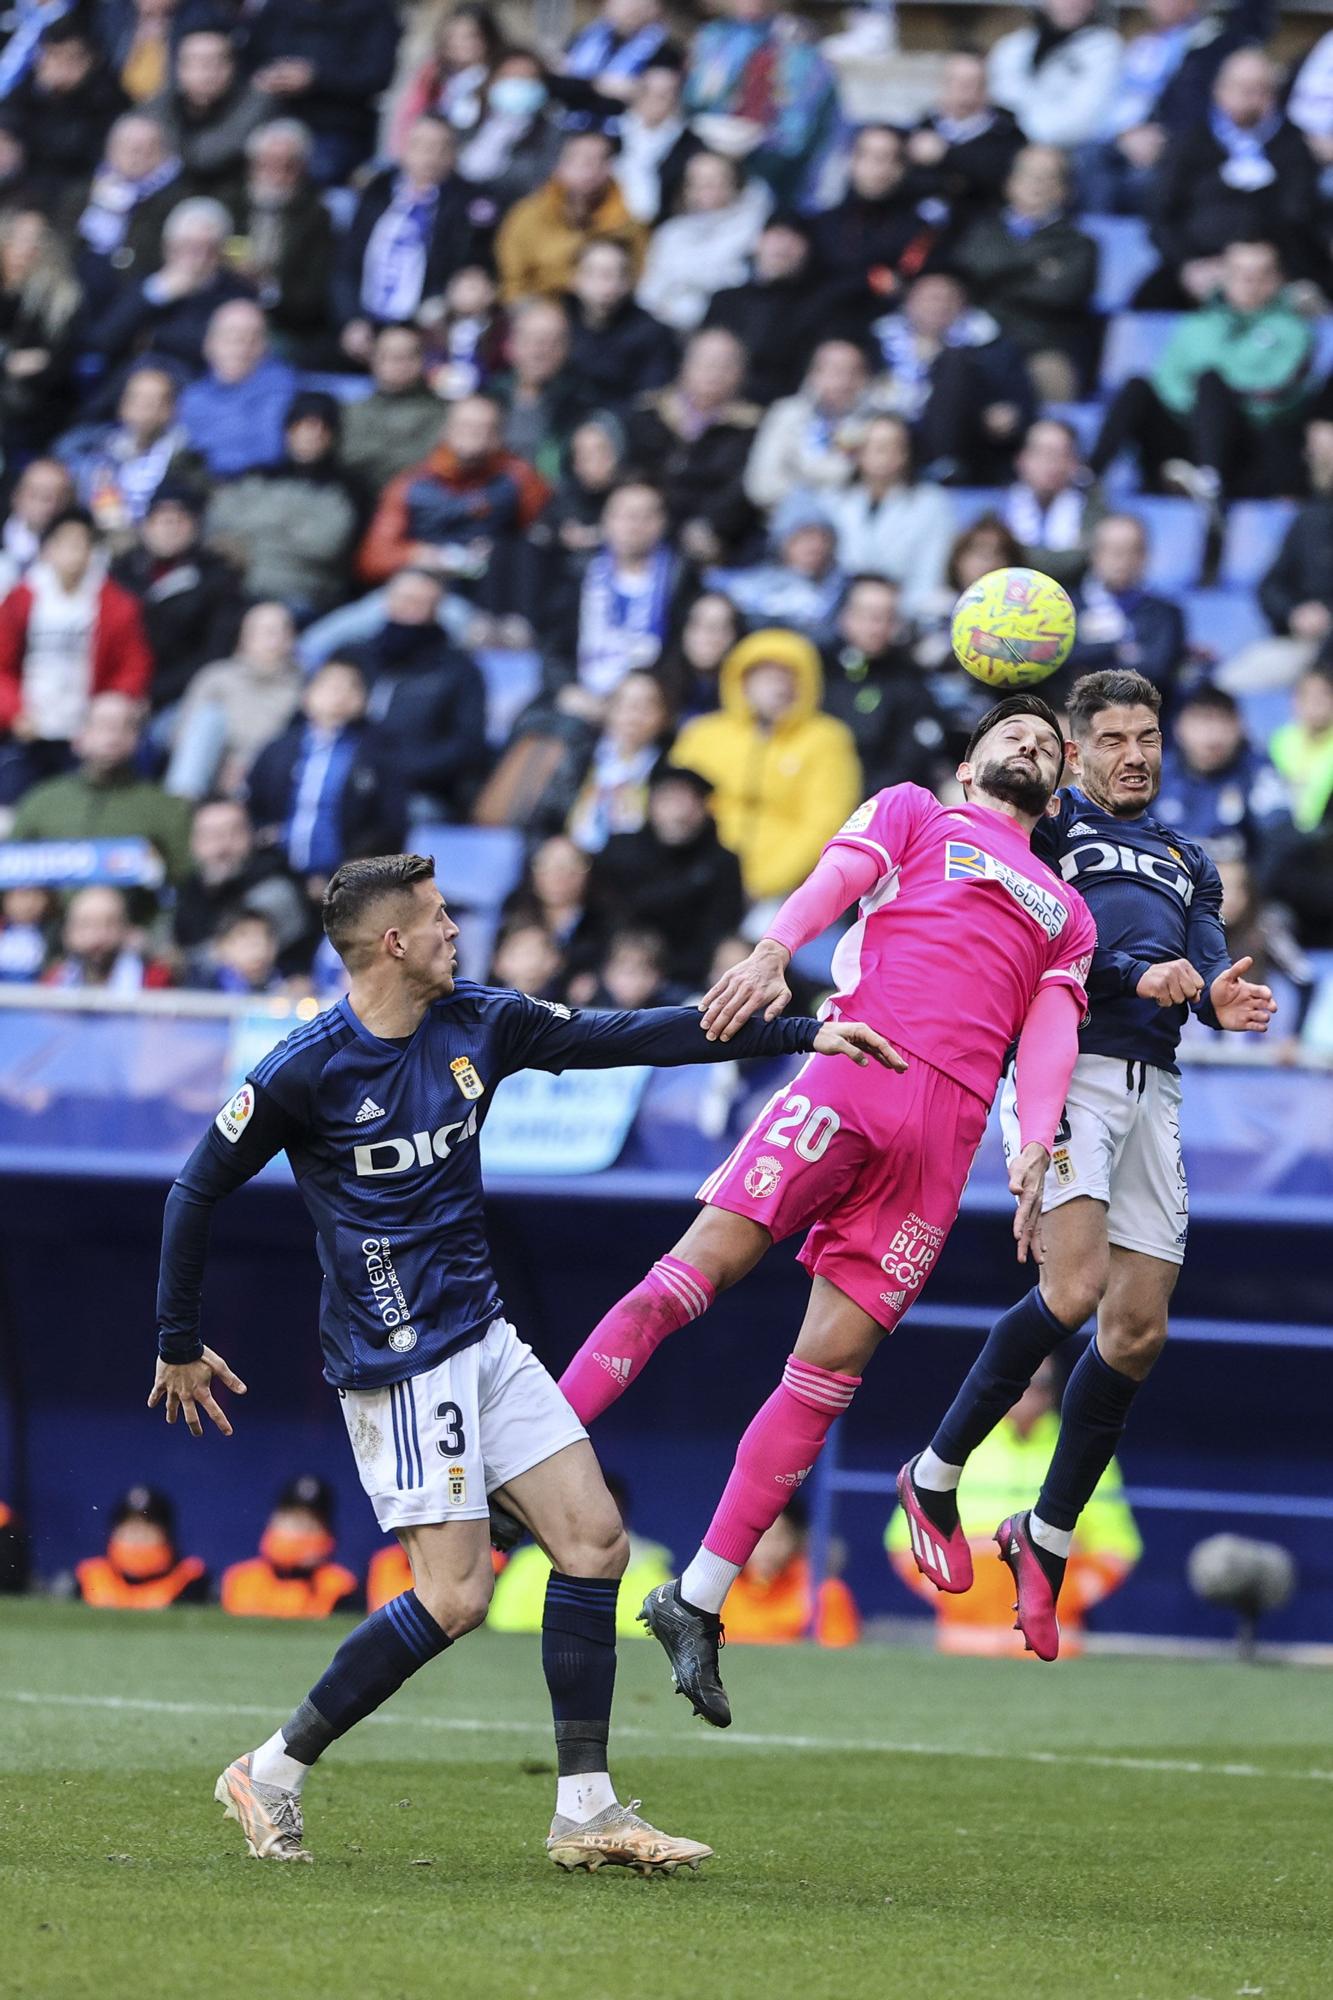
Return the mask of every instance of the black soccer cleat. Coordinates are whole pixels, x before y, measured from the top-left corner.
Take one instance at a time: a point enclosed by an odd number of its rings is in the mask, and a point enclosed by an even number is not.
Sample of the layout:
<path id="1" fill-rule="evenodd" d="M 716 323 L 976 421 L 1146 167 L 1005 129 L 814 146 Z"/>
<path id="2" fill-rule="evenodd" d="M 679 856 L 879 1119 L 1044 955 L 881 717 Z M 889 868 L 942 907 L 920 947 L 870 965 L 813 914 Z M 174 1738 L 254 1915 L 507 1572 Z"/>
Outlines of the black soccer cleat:
<path id="1" fill-rule="evenodd" d="M 730 1703 L 720 1678 L 718 1655 L 725 1636 L 719 1615 L 699 1610 L 682 1600 L 679 1583 L 673 1580 L 654 1588 L 644 1600 L 638 1618 L 664 1648 L 672 1664 L 675 1689 L 689 1700 L 695 1714 L 717 1728 L 727 1728 L 732 1722 Z"/>
<path id="2" fill-rule="evenodd" d="M 528 1532 L 523 1524 L 497 1501 L 492 1497 L 488 1502 L 489 1514 L 489 1533 L 491 1545 L 495 1550 L 505 1555 L 510 1554 Z"/>

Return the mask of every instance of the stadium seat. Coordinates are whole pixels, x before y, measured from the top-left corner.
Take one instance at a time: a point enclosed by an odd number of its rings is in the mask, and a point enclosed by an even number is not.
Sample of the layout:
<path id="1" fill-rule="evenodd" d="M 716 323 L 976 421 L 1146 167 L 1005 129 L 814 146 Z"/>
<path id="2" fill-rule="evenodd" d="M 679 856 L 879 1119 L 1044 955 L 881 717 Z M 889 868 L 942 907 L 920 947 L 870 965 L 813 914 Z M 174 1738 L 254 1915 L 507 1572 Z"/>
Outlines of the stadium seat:
<path id="1" fill-rule="evenodd" d="M 1149 588 L 1171 594 L 1187 591 L 1198 583 L 1203 569 L 1208 527 L 1206 512 L 1194 503 L 1181 497 L 1135 497 L 1123 510 L 1140 518 L 1148 534 L 1149 548 L 1146 581 Z"/>
<path id="2" fill-rule="evenodd" d="M 1184 603 L 1189 641 L 1210 652 L 1219 663 L 1227 661 L 1243 648 L 1269 635 L 1269 628 L 1250 591 L 1219 588 L 1189 591 Z"/>
<path id="3" fill-rule="evenodd" d="M 508 828 L 487 828 L 440 823 L 419 825 L 412 833 L 416 850 L 434 855 L 441 887 L 450 905 L 469 912 L 493 915 L 520 879 L 524 858 L 524 841 L 518 832 Z"/>
<path id="4" fill-rule="evenodd" d="M 300 377 L 301 389 L 329 394 L 341 403 L 357 402 L 368 397 L 375 390 L 375 383 L 369 375 L 318 371 L 303 371 Z"/>
<path id="5" fill-rule="evenodd" d="M 474 655 L 486 683 L 487 739 L 493 748 L 501 748 L 507 743 L 519 714 L 536 698 L 541 682 L 541 657 L 534 651 L 518 651 L 495 648 L 481 648 Z"/>
<path id="6" fill-rule="evenodd" d="M 1169 313 L 1120 313 L 1109 322 L 1102 355 L 1101 388 L 1109 395 L 1132 376 L 1150 374 L 1161 354 L 1180 316 Z"/>
<path id="7" fill-rule="evenodd" d="M 1246 732 L 1253 743 L 1260 748 L 1265 748 L 1276 730 L 1290 720 L 1291 710 L 1289 689 L 1281 688 L 1265 688 L 1237 694 Z"/>
<path id="8" fill-rule="evenodd" d="M 1075 431 L 1082 455 L 1086 458 L 1092 449 L 1101 426 L 1104 413 L 1102 406 L 1096 402 L 1051 402 L 1044 405 L 1039 413 L 1042 417 L 1067 424 Z"/>
<path id="9" fill-rule="evenodd" d="M 1229 510 L 1218 571 L 1219 582 L 1228 588 L 1252 590 L 1271 567 L 1296 508 L 1293 502 L 1282 500 L 1237 501 Z"/>
<path id="10" fill-rule="evenodd" d="M 1094 309 L 1099 313 L 1109 315 L 1124 311 L 1144 278 L 1158 265 L 1159 257 L 1151 242 L 1146 219 L 1132 216 L 1082 215 L 1077 226 L 1097 243 L 1099 253 L 1096 289 L 1093 298 Z"/>
<path id="11" fill-rule="evenodd" d="M 961 532 L 984 513 L 1000 511 L 1004 500 L 1004 489 L 984 487 L 960 487 L 945 488 L 953 512 L 956 531 Z"/>

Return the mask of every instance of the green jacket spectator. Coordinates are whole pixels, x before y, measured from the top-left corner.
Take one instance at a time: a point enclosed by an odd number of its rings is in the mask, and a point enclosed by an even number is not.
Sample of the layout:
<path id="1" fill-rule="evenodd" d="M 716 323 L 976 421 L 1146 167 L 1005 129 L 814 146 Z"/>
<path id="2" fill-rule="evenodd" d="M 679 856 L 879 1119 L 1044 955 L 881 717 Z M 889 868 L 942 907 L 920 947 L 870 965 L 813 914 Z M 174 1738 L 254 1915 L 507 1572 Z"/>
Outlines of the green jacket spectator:
<path id="1" fill-rule="evenodd" d="M 94 698 L 76 745 L 80 760 L 77 770 L 36 785 L 21 798 L 10 832 L 13 841 L 46 841 L 143 837 L 160 851 L 172 882 L 181 879 L 190 867 L 189 838 L 190 805 L 140 776 L 132 762 L 139 742 L 139 706 L 124 695 L 108 692 Z"/>
<path id="2" fill-rule="evenodd" d="M 1237 311 L 1219 293 L 1205 308 L 1181 318 L 1151 379 L 1162 404 L 1182 418 L 1192 410 L 1200 377 L 1213 370 L 1239 397 L 1245 416 L 1255 424 L 1268 424 L 1294 414 L 1309 393 L 1314 341 L 1312 323 L 1296 310 L 1284 293 L 1254 311 Z"/>

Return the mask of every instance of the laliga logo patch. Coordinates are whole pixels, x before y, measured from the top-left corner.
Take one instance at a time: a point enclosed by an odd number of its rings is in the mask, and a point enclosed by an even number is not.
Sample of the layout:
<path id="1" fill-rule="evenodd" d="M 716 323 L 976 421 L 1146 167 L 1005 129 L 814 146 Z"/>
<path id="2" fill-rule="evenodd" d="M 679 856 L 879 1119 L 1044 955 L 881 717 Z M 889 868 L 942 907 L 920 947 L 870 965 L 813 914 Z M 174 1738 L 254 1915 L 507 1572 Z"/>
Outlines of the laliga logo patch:
<path id="1" fill-rule="evenodd" d="M 783 1162 L 771 1156 L 761 1156 L 747 1172 L 744 1184 L 747 1192 L 753 1199 L 763 1199 L 775 1190 L 782 1174 Z"/>
<path id="2" fill-rule="evenodd" d="M 453 1464 L 448 1467 L 446 1478 L 448 1503 L 455 1506 L 465 1504 L 466 1500 L 466 1468 L 459 1464 Z"/>
<path id="3" fill-rule="evenodd" d="M 875 810 L 875 800 L 872 798 L 859 805 L 840 829 L 840 833 L 851 834 L 862 832 L 871 824 Z"/>
<path id="4" fill-rule="evenodd" d="M 393 1352 L 401 1354 L 411 1351 L 416 1344 L 417 1336 L 415 1329 L 409 1326 L 399 1326 L 390 1333 L 387 1344 Z"/>
<path id="5" fill-rule="evenodd" d="M 450 1069 L 457 1086 L 465 1098 L 472 1100 L 478 1099 L 484 1094 L 485 1086 L 469 1057 L 460 1057 L 451 1060 Z"/>
<path id="6" fill-rule="evenodd" d="M 215 1118 L 215 1127 L 229 1143 L 236 1144 L 253 1114 L 255 1106 L 254 1091 L 248 1083 L 238 1089 L 228 1104 L 221 1109 Z"/>

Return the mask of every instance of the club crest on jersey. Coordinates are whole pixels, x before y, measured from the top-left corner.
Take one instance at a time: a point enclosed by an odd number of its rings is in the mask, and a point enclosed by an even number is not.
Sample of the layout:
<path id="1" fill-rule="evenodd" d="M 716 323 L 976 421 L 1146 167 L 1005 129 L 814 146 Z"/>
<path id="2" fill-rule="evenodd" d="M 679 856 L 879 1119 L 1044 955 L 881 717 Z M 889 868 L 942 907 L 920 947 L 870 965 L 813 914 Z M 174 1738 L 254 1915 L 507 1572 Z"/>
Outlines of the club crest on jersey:
<path id="1" fill-rule="evenodd" d="M 216 1116 L 215 1127 L 229 1143 L 236 1144 L 254 1112 L 255 1100 L 253 1089 L 248 1083 L 241 1086 Z"/>
<path id="2" fill-rule="evenodd" d="M 448 1467 L 446 1477 L 447 1502 L 454 1507 L 466 1503 L 466 1470 L 463 1465 L 455 1463 Z"/>
<path id="3" fill-rule="evenodd" d="M 782 1174 L 783 1162 L 771 1156 L 761 1156 L 750 1168 L 746 1174 L 744 1184 L 747 1192 L 754 1200 L 763 1199 L 776 1189 Z"/>
<path id="4" fill-rule="evenodd" d="M 417 1335 L 415 1329 L 409 1326 L 398 1326 L 388 1336 L 388 1346 L 394 1352 L 400 1354 L 410 1352 L 417 1342 Z"/>
<path id="5" fill-rule="evenodd" d="M 450 1069 L 457 1086 L 464 1097 L 470 1100 L 478 1099 L 484 1094 L 485 1086 L 470 1058 L 464 1056 L 453 1059 L 450 1064 Z"/>
<path id="6" fill-rule="evenodd" d="M 993 881 L 1003 888 L 1052 940 L 1058 938 L 1068 919 L 1068 911 L 1058 896 L 1004 863 L 975 843 L 949 839 L 945 844 L 945 880 Z"/>

